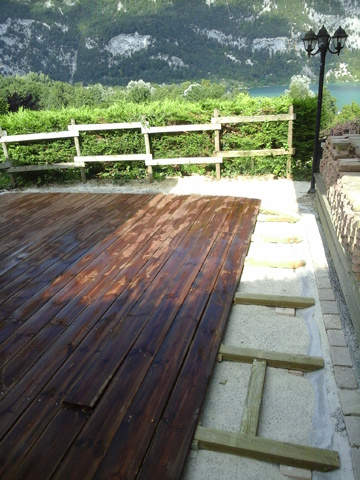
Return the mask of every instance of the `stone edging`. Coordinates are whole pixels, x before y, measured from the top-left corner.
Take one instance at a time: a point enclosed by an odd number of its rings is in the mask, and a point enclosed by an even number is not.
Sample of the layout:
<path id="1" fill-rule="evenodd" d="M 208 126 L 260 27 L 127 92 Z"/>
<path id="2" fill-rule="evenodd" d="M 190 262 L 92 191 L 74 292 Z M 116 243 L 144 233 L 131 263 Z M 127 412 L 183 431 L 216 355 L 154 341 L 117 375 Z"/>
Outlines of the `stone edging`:
<path id="1" fill-rule="evenodd" d="M 331 286 L 328 266 L 324 250 L 310 245 L 310 253 L 314 267 L 314 271 L 324 323 L 330 348 L 330 354 L 334 372 L 335 381 L 339 389 L 339 397 L 348 437 L 351 448 L 351 454 L 353 466 L 354 476 L 356 480 L 360 479 L 360 395 L 356 378 L 353 368 L 353 363 L 348 349 L 346 340 L 343 331 L 340 316 L 335 297 L 334 292 Z M 318 232 L 319 237 L 318 242 L 322 241 Z M 313 234 L 311 240 L 316 240 Z"/>

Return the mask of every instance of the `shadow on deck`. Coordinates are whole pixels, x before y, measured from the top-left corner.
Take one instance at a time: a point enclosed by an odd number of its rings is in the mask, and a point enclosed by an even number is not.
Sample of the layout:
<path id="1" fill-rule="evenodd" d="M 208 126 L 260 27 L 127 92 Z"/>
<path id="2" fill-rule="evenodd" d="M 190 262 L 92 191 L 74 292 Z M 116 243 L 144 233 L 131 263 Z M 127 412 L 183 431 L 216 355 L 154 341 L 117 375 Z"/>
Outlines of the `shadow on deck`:
<path id="1" fill-rule="evenodd" d="M 259 201 L 245 198 L 162 195 L 58 194 L 5 194 L 1 196 L 2 206 L 0 229 L 0 363 L 1 367 L 0 428 L 0 474 L 2 479 L 74 479 L 104 478 L 175 479 L 180 477 L 197 423 L 198 416 L 242 270 L 259 207 Z"/>

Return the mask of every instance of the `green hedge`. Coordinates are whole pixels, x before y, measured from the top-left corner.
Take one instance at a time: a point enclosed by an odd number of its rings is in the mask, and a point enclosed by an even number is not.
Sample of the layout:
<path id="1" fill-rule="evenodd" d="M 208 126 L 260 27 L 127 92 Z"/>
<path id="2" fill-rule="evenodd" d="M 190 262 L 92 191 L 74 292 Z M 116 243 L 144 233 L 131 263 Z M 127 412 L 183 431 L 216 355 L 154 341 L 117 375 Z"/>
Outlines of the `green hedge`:
<path id="1" fill-rule="evenodd" d="M 274 98 L 252 97 L 246 94 L 241 94 L 230 100 L 206 100 L 196 103 L 186 103 L 168 100 L 143 104 L 122 102 L 105 109 L 84 107 L 77 109 L 66 109 L 54 111 L 36 111 L 24 110 L 0 116 L 0 127 L 10 135 L 67 130 L 73 117 L 77 124 L 90 123 L 134 122 L 143 121 L 144 115 L 151 126 L 210 123 L 215 108 L 219 108 L 221 116 L 238 115 L 261 115 L 287 113 L 292 100 L 288 97 L 284 96 Z M 261 123 L 238 124 L 225 126 L 221 134 L 222 150 L 264 149 L 287 148 L 288 122 L 266 122 Z M 309 99 L 294 104 L 294 110 L 297 116 L 294 122 L 293 142 L 296 152 L 292 159 L 293 177 L 297 179 L 308 178 L 311 171 L 311 162 L 316 106 L 316 100 Z M 200 156 L 211 156 L 214 150 L 214 132 L 191 132 L 182 134 L 151 135 L 151 145 L 154 158 L 164 158 Z M 144 136 L 138 131 L 105 131 L 101 132 L 80 132 L 81 155 L 101 155 L 145 152 Z M 73 140 L 64 139 L 47 143 L 8 145 L 10 157 L 15 165 L 22 165 L 72 161 L 76 153 Z M 235 176 L 241 174 L 254 174 L 258 175 L 271 173 L 277 176 L 285 176 L 287 156 L 270 156 L 266 157 L 225 159 L 222 167 L 222 176 Z M 86 164 L 87 178 L 110 178 L 120 181 L 147 176 L 144 162 L 115 162 L 111 163 Z M 56 181 L 71 181 L 79 178 L 80 174 L 76 171 L 54 171 L 22 174 L 17 176 L 18 185 Z M 215 175 L 215 165 L 187 165 L 176 167 L 154 167 L 154 178 L 160 178 L 171 175 L 186 175 L 195 173 Z M 3 172 L 2 179 L 3 184 L 8 182 L 7 176 Z"/>

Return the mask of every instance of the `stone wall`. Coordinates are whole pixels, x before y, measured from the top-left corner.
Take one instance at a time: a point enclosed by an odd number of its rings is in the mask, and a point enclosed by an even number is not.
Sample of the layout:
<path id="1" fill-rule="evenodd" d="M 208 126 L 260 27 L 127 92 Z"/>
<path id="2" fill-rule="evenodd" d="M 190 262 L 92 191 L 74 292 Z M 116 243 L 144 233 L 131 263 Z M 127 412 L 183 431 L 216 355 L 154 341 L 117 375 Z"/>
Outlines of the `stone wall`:
<path id="1" fill-rule="evenodd" d="M 360 135 L 356 134 L 349 135 L 343 136 L 336 136 L 328 137 L 325 144 L 323 155 L 320 164 L 320 171 L 326 188 L 327 198 L 331 209 L 332 221 L 336 231 L 339 241 L 342 246 L 349 261 L 349 265 L 354 275 L 356 281 L 360 281 Z"/>

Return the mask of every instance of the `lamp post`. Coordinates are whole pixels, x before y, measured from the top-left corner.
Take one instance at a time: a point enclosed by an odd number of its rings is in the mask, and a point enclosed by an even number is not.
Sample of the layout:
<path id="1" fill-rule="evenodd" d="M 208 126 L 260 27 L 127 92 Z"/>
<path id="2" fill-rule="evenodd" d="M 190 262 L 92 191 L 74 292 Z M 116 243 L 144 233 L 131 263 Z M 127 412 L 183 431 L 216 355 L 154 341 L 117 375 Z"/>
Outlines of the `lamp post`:
<path id="1" fill-rule="evenodd" d="M 319 169 L 319 139 L 323 90 L 325 63 L 325 58 L 328 51 L 333 54 L 339 55 L 343 47 L 344 47 L 347 36 L 344 30 L 340 27 L 335 32 L 333 37 L 330 37 L 325 27 L 323 25 L 316 36 L 311 28 L 306 34 L 303 39 L 305 49 L 309 57 L 320 53 L 320 68 L 318 90 L 318 95 L 316 121 L 313 157 L 311 183 L 309 193 L 315 193 L 315 179 L 314 175 Z M 311 53 L 315 50 L 316 46 L 319 48 L 313 53 Z M 330 42 L 333 49 L 330 48 Z"/>

